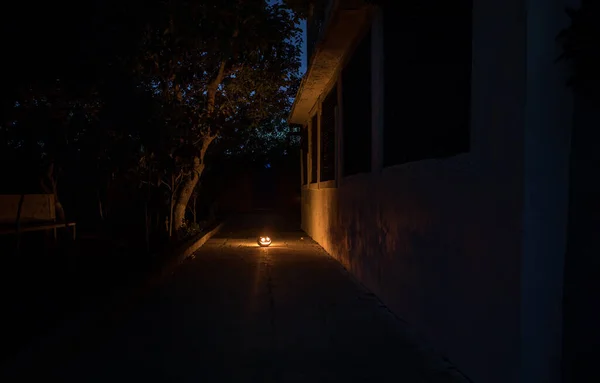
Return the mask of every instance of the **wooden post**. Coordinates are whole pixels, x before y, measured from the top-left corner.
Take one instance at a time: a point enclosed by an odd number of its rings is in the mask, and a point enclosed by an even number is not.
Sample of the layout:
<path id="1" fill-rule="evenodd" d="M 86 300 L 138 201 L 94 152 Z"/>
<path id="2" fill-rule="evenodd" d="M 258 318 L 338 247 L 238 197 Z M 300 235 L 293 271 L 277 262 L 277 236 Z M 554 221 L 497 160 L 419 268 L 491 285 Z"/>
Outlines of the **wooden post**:
<path id="1" fill-rule="evenodd" d="M 20 242 L 21 238 L 20 233 L 20 227 L 21 215 L 22 207 L 24 202 L 25 194 L 21 194 L 20 197 L 17 212 L 16 223 L 15 221 L 16 229 L 16 245 L 15 254 L 17 257 L 20 251 Z"/>

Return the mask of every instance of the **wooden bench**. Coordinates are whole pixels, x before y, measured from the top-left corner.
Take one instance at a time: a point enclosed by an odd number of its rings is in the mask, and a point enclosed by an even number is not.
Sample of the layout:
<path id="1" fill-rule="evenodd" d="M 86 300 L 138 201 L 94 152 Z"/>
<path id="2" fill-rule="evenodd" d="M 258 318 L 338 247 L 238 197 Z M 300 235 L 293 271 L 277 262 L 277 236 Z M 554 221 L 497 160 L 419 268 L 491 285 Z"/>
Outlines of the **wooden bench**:
<path id="1" fill-rule="evenodd" d="M 17 227 L 17 221 L 19 205 L 22 195 L 0 195 L 0 235 L 5 234 L 16 234 L 25 232 L 53 230 L 55 239 L 57 236 L 57 229 L 63 228 L 72 230 L 74 240 L 76 236 L 76 222 L 56 222 L 56 214 L 53 194 L 24 194 L 21 209 L 20 218 Z"/>

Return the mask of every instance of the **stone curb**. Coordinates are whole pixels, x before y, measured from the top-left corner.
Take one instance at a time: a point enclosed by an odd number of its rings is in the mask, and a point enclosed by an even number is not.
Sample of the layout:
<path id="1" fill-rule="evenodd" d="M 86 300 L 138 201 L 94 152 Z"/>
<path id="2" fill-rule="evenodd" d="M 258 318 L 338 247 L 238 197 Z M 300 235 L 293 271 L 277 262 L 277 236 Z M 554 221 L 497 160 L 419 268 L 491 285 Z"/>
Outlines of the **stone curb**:
<path id="1" fill-rule="evenodd" d="M 225 225 L 224 221 L 218 225 L 209 232 L 196 236 L 183 244 L 175 250 L 176 255 L 163 269 L 161 275 L 163 278 L 173 274 L 175 268 L 176 268 L 201 247 L 213 236 L 217 234 Z"/>
<path id="2" fill-rule="evenodd" d="M 135 300 L 147 293 L 150 290 L 157 287 L 166 279 L 173 275 L 176 269 L 190 256 L 200 249 L 209 239 L 220 231 L 226 223 L 222 222 L 208 232 L 199 234 L 185 242 L 175 249 L 170 251 L 175 254 L 156 270 L 149 272 L 149 275 L 145 278 L 135 287 L 125 292 L 119 292 L 117 298 L 113 296 L 109 303 L 112 309 L 106 311 L 112 311 L 113 319 L 117 319 L 113 316 L 123 311 L 128 307 L 130 302 Z"/>

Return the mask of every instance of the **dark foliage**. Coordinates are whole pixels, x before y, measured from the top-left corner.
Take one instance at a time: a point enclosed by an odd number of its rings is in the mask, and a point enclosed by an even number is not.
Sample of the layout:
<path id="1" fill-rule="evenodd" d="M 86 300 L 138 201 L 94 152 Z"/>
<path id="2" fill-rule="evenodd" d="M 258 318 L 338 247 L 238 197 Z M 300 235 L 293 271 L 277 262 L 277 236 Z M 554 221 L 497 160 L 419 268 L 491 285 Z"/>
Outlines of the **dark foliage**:
<path id="1" fill-rule="evenodd" d="M 4 79 L 0 94 L 0 157 L 4 180 L 0 193 L 40 193 L 39 178 L 49 164 L 55 164 L 58 194 L 71 218 L 94 227 L 99 222 L 128 230 L 133 226 L 144 228 L 144 210 L 151 218 L 145 222 L 154 231 L 164 231 L 164 220 L 169 214 L 169 203 L 188 164 L 183 160 L 199 152 L 197 144 L 206 134 L 216 136 L 208 158 L 214 161 L 231 156 L 249 156 L 256 160 L 263 160 L 287 145 L 285 118 L 299 82 L 300 46 L 299 14 L 282 5 L 269 5 L 263 1 L 139 1 L 94 0 L 87 2 L 61 1 L 35 5 L 18 1 L 1 5 Z M 222 62 L 225 70 L 216 90 L 215 113 L 208 113 L 207 91 L 218 75 Z"/>

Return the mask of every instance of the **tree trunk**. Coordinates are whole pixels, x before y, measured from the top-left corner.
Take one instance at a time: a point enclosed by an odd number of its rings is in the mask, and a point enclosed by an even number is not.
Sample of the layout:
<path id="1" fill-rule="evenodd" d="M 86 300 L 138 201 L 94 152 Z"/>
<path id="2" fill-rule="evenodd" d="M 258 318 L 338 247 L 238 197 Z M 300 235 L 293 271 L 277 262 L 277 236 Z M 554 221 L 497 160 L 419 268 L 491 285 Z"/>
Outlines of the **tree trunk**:
<path id="1" fill-rule="evenodd" d="M 174 212 L 175 204 L 175 195 L 174 197 L 175 189 L 175 178 L 174 174 L 171 174 L 171 183 L 170 204 L 170 211 L 168 221 L 168 234 L 170 239 L 171 239 L 173 230 Z"/>
<path id="2" fill-rule="evenodd" d="M 197 213 L 196 209 L 197 195 L 194 195 L 193 202 L 192 215 L 193 213 L 193 223 L 196 224 L 197 222 Z"/>
<path id="3" fill-rule="evenodd" d="M 189 175 L 182 182 L 176 199 L 174 211 L 174 229 L 176 233 L 179 228 L 180 229 L 185 219 L 185 215 L 189 201 L 204 169 L 204 165 L 199 157 L 194 157 L 192 170 Z"/>
<path id="4" fill-rule="evenodd" d="M 98 191 L 97 196 L 99 213 L 101 221 L 104 222 L 105 219 L 104 214 L 103 206 L 101 197 L 100 192 L 101 191 Z"/>
<path id="5" fill-rule="evenodd" d="M 58 222 L 66 222 L 64 209 L 58 198 L 57 189 L 57 183 L 55 167 L 53 162 L 49 164 L 47 171 L 42 178 L 40 183 L 44 192 L 48 194 L 52 194 L 54 197 L 56 218 Z"/>
<path id="6" fill-rule="evenodd" d="M 151 188 L 152 182 L 151 184 L 152 169 L 150 166 L 148 170 L 148 175 L 147 194 L 145 204 L 145 237 L 147 253 L 149 254 L 151 249 L 150 242 L 151 218 L 149 211 L 149 205 L 151 201 L 151 194 L 152 190 Z"/>
<path id="7" fill-rule="evenodd" d="M 146 202 L 145 205 L 145 236 L 146 248 L 148 255 L 150 252 L 150 248 L 151 250 L 150 243 L 150 233 L 151 219 L 148 210 L 148 202 Z"/>
<path id="8" fill-rule="evenodd" d="M 206 136 L 203 140 L 199 155 L 192 158 L 192 168 L 189 175 L 183 180 L 180 186 L 175 204 L 174 215 L 174 229 L 176 233 L 179 228 L 180 229 L 184 221 L 188 204 L 201 175 L 205 167 L 204 161 L 204 157 L 210 144 L 214 140 L 214 136 Z"/>
<path id="9" fill-rule="evenodd" d="M 211 134 L 209 130 L 200 142 L 202 143 L 199 156 L 192 157 L 192 168 L 188 177 L 182 181 L 182 182 L 175 205 L 173 228 L 177 232 L 181 227 L 184 221 L 188 203 L 192 195 L 202 173 L 205 167 L 204 162 L 204 157 L 209 146 L 216 136 Z M 226 62 L 222 61 L 216 76 L 208 86 L 207 93 L 207 114 L 209 118 L 214 117 L 216 96 L 219 86 L 223 80 L 225 72 Z M 236 28 L 233 38 L 237 37 L 238 32 Z"/>

